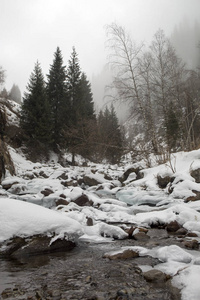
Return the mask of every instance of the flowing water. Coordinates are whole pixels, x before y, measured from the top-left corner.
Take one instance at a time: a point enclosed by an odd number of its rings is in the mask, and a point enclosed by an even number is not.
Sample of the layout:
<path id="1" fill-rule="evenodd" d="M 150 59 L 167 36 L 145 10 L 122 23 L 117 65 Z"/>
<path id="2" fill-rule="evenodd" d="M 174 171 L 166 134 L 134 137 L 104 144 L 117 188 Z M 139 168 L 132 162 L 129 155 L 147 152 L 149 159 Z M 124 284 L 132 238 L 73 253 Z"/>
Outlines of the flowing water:
<path id="1" fill-rule="evenodd" d="M 148 257 L 123 260 L 111 260 L 103 258 L 103 253 L 114 250 L 123 246 L 140 244 L 133 240 L 124 240 L 122 241 L 115 241 L 111 243 L 97 244 L 80 243 L 70 252 L 51 255 L 41 255 L 19 260 L 6 260 L 0 259 L 0 299 L 52 299 L 56 300 L 67 299 L 133 299 L 138 300 L 159 299 L 180 299 L 178 291 L 172 288 L 170 281 L 157 284 L 153 284 L 147 283 L 143 276 L 142 272 L 138 265 L 148 265 L 152 266 L 158 263 L 158 260 Z M 151 243 L 155 239 L 151 238 Z"/>

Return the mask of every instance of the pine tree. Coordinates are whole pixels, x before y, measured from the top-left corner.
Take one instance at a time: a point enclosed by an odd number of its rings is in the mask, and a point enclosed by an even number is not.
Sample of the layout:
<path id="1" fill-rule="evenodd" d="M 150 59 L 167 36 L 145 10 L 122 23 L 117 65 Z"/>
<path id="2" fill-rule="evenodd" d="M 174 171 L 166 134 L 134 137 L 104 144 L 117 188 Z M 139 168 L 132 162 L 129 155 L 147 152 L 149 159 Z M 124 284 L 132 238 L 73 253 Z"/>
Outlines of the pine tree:
<path id="1" fill-rule="evenodd" d="M 81 72 L 79 63 L 78 56 L 76 52 L 75 47 L 73 47 L 71 57 L 68 63 L 67 74 L 67 90 L 68 98 L 70 99 L 70 103 L 71 111 L 70 110 L 71 125 L 76 125 L 77 123 L 77 110 L 79 106 L 79 88 L 80 84 Z"/>
<path id="2" fill-rule="evenodd" d="M 98 118 L 99 139 L 100 151 L 103 155 L 102 159 L 103 158 L 106 158 L 109 162 L 113 163 L 117 163 L 119 161 L 122 154 L 122 139 L 120 127 L 119 125 L 117 116 L 113 106 L 112 104 L 109 110 L 107 106 L 104 111 L 105 112 L 100 111 Z"/>
<path id="3" fill-rule="evenodd" d="M 27 91 L 24 95 L 22 107 L 21 118 L 21 125 L 25 132 L 29 137 L 29 141 L 34 141 L 32 142 L 38 141 L 44 143 L 48 146 L 51 142 L 51 117 L 46 95 L 46 88 L 43 74 L 39 62 L 37 62 L 32 73 L 31 74 L 29 82 L 27 86 Z"/>
<path id="4" fill-rule="evenodd" d="M 52 118 L 52 130 L 54 146 L 63 142 L 62 130 L 63 126 L 67 123 L 68 120 L 69 104 L 67 100 L 66 89 L 66 72 L 65 67 L 63 64 L 63 60 L 61 51 L 58 46 L 54 54 L 54 58 L 53 63 L 50 67 L 49 73 L 47 76 L 48 80 L 47 85 L 47 90 L 48 100 L 51 108 Z"/>
<path id="5" fill-rule="evenodd" d="M 78 56 L 74 47 L 69 62 L 67 72 L 67 89 L 68 99 L 70 99 L 70 122 L 68 126 L 65 131 L 68 148 L 72 151 L 72 163 L 75 163 L 75 154 L 80 154 L 86 157 L 90 157 L 93 151 L 94 145 L 93 139 L 96 134 L 95 130 L 96 128 L 96 117 L 94 111 L 94 106 L 92 93 L 90 84 L 85 74 L 81 72 L 79 63 Z"/>
<path id="6" fill-rule="evenodd" d="M 9 94 L 9 98 L 20 104 L 21 104 L 21 93 L 19 87 L 16 85 L 14 83 Z"/>
<path id="7" fill-rule="evenodd" d="M 76 112 L 75 111 L 76 115 L 77 124 L 75 125 L 77 129 L 78 135 L 80 138 L 81 143 L 78 146 L 78 153 L 84 156 L 85 157 L 91 158 L 94 151 L 94 140 L 97 134 L 96 117 L 94 110 L 93 96 L 91 90 L 91 86 L 85 74 L 83 73 L 82 72 L 81 77 L 79 83 L 78 90 L 78 94 Z"/>
<path id="8" fill-rule="evenodd" d="M 81 76 L 79 83 L 78 92 L 78 101 L 77 110 L 76 110 L 81 117 L 84 118 L 94 119 L 96 118 L 95 114 L 94 109 L 93 95 L 92 95 L 90 82 L 87 79 L 87 77 L 85 73 L 82 73 Z"/>
<path id="9" fill-rule="evenodd" d="M 7 99 L 8 99 L 8 93 L 5 87 L 4 87 L 0 94 L 0 97 Z"/>

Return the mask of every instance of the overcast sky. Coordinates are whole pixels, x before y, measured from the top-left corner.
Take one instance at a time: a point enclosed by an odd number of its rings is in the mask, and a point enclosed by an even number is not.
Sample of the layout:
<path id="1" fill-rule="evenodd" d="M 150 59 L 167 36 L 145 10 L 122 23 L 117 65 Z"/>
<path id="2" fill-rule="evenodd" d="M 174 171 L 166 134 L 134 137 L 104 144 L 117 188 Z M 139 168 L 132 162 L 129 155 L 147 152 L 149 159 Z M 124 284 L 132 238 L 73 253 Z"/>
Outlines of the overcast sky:
<path id="1" fill-rule="evenodd" d="M 53 55 L 58 45 L 62 52 L 65 64 L 67 65 L 74 45 L 78 54 L 81 68 L 87 75 L 90 80 L 93 74 L 98 74 L 103 68 L 106 62 L 107 51 L 105 47 L 106 36 L 105 31 L 105 25 L 115 22 L 120 25 L 126 28 L 135 41 L 151 41 L 153 36 L 158 29 L 162 28 L 167 35 L 171 34 L 174 26 L 179 24 L 185 16 L 192 24 L 196 20 L 200 20 L 200 0 L 0 0 L 0 64 L 6 71 L 6 88 L 9 90 L 14 83 L 18 85 L 22 93 L 23 93 L 27 84 L 35 63 L 38 60 L 41 64 L 44 74 L 48 73 L 50 64 L 52 64 Z"/>

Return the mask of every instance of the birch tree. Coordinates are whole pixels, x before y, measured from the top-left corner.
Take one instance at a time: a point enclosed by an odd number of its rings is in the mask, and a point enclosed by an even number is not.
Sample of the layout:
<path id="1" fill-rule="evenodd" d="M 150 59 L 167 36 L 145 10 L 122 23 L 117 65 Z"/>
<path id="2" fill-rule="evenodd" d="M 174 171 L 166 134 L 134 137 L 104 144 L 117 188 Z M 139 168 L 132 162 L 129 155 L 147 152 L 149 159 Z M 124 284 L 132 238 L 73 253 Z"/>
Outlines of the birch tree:
<path id="1" fill-rule="evenodd" d="M 114 72 L 113 84 L 112 86 L 117 92 L 116 100 L 127 103 L 130 107 L 131 116 L 136 120 L 142 120 L 144 129 L 143 132 L 148 141 L 151 141 L 151 149 L 156 152 L 158 151 L 158 143 L 156 135 L 156 131 L 154 122 L 150 83 L 151 62 L 151 58 L 149 54 L 144 54 L 143 49 L 144 45 L 142 44 L 138 46 L 132 41 L 128 33 L 122 27 L 117 25 L 114 23 L 107 27 L 107 44 L 110 50 L 109 62 Z"/>

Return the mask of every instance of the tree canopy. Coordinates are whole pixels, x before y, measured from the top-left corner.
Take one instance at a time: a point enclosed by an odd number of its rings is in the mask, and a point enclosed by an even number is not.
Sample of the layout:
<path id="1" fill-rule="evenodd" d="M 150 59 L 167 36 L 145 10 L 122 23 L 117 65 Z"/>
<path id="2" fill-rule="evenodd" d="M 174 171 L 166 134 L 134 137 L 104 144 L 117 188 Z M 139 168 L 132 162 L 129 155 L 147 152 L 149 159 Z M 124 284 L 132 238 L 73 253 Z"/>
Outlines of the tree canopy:
<path id="1" fill-rule="evenodd" d="M 46 86 L 44 78 L 40 64 L 37 62 L 34 67 L 34 69 L 31 74 L 26 93 L 24 94 L 22 107 L 21 118 L 21 125 L 25 132 L 27 136 L 29 141 L 38 141 L 45 144 L 46 146 L 51 144 L 52 141 L 51 114 L 50 108 L 48 104 L 46 90 Z"/>

